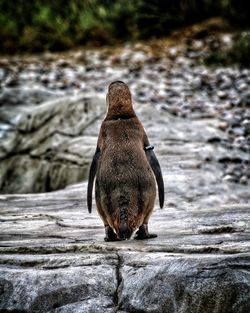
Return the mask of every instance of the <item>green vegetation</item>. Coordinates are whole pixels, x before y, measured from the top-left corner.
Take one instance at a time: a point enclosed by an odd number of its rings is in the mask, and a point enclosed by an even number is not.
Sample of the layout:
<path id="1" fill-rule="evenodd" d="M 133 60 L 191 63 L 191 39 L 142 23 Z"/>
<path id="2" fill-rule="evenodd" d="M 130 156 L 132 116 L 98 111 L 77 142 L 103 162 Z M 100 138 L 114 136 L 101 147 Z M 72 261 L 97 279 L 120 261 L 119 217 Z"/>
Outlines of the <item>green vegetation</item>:
<path id="1" fill-rule="evenodd" d="M 220 50 L 213 52 L 205 59 L 205 63 L 209 65 L 216 64 L 220 64 L 223 66 L 225 66 L 236 63 L 242 65 L 242 66 L 250 68 L 250 31 L 242 31 L 235 40 L 233 46 L 228 50 Z"/>
<path id="2" fill-rule="evenodd" d="M 180 27 L 214 16 L 222 16 L 227 18 L 232 25 L 248 27 L 250 22 L 250 2 L 243 0 L 149 0 L 74 0 L 69 1 L 57 0 L 0 0 L 0 26 L 1 52 L 59 50 L 70 48 L 74 46 L 89 43 L 93 45 L 98 45 L 118 43 L 127 40 L 131 41 L 163 36 Z"/>
<path id="3" fill-rule="evenodd" d="M 233 64 L 234 63 L 236 62 L 238 63 L 244 65 L 242 66 L 250 67 L 250 31 L 246 32 L 242 32 L 239 39 L 236 41 L 232 48 L 229 52 L 229 58 Z"/>

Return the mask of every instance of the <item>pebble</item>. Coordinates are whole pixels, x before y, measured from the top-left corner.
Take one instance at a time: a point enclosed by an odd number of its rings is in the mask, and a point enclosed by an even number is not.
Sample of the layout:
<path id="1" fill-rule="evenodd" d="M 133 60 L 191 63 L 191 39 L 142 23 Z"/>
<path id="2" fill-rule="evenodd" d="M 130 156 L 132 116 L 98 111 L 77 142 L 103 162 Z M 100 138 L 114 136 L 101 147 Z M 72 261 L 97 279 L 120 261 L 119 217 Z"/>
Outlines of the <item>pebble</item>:
<path id="1" fill-rule="evenodd" d="M 3 81 L 6 74 L 4 69 L 2 68 L 0 68 L 0 81 Z"/>
<path id="2" fill-rule="evenodd" d="M 226 175 L 221 179 L 224 181 L 231 182 L 235 182 L 235 180 L 234 176 L 230 175 Z"/>
<path id="3" fill-rule="evenodd" d="M 221 130 L 226 130 L 228 127 L 228 123 L 223 121 L 224 122 L 220 122 L 218 126 Z"/>
<path id="4" fill-rule="evenodd" d="M 221 99 L 226 99 L 227 97 L 227 93 L 225 91 L 219 90 L 217 93 L 218 97 Z"/>
<path id="5" fill-rule="evenodd" d="M 248 179 L 247 176 L 242 176 L 239 181 L 241 184 L 247 184 L 248 183 Z"/>

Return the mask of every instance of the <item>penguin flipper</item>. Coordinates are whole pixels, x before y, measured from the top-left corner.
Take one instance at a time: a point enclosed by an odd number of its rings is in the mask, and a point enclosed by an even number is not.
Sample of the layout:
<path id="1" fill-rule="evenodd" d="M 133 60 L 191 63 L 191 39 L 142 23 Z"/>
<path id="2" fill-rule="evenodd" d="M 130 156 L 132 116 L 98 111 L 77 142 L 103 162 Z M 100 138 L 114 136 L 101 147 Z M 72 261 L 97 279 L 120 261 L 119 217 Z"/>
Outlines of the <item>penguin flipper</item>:
<path id="1" fill-rule="evenodd" d="M 156 156 L 153 150 L 154 148 L 154 147 L 150 145 L 146 147 L 145 146 L 145 151 L 147 159 L 154 173 L 158 187 L 158 190 L 160 207 L 163 208 L 164 200 L 164 183 L 163 179 L 160 165 Z"/>
<path id="2" fill-rule="evenodd" d="M 97 146 L 97 148 L 94 155 L 90 168 L 88 180 L 87 195 L 87 204 L 89 213 L 91 213 L 92 205 L 92 194 L 94 179 L 96 174 L 99 161 L 100 155 L 100 150 Z"/>

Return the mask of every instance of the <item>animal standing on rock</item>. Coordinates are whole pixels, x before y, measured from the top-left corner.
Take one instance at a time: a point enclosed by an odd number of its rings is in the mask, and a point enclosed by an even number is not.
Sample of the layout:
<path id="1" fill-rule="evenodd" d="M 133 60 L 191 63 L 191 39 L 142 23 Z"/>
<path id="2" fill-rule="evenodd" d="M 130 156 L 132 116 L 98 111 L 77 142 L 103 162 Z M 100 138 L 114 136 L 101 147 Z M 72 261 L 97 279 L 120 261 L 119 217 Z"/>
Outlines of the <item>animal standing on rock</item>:
<path id="1" fill-rule="evenodd" d="M 156 188 L 154 174 L 158 185 L 159 201 L 161 209 L 163 207 L 164 199 L 164 185 L 160 165 L 153 151 L 153 146 L 150 145 L 146 134 L 142 125 L 135 113 L 132 104 L 132 99 L 130 91 L 127 85 L 121 81 L 114 81 L 109 86 L 106 99 L 107 105 L 107 114 L 101 126 L 96 149 L 90 169 L 88 182 L 87 199 L 88 209 L 91 213 L 92 201 L 92 192 L 95 175 L 96 176 L 95 189 L 95 194 L 97 209 L 104 223 L 106 236 L 104 241 L 113 241 L 129 239 L 137 228 L 135 239 L 145 239 L 157 237 L 157 235 L 148 233 L 148 221 L 153 209 L 156 195 Z"/>

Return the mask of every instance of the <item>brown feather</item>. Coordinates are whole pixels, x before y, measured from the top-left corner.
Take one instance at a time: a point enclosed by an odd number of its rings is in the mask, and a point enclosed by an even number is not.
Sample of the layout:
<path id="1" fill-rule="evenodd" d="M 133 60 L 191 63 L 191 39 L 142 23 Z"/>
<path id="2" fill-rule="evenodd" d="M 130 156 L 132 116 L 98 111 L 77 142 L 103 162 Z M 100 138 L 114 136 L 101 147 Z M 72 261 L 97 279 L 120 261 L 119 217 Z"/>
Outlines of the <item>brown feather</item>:
<path id="1" fill-rule="evenodd" d="M 144 147 L 149 144 L 146 134 L 142 126 L 133 109 L 131 94 L 127 85 L 122 82 L 118 81 L 110 84 L 108 91 L 107 98 L 108 112 L 101 126 L 100 132 L 97 145 L 101 152 L 99 164 L 96 175 L 96 200 L 98 211 L 103 221 L 105 226 L 110 226 L 115 232 L 120 239 L 129 239 L 133 232 L 143 224 L 148 222 L 149 217 L 153 209 L 156 193 L 156 189 L 154 175 L 145 155 Z"/>

